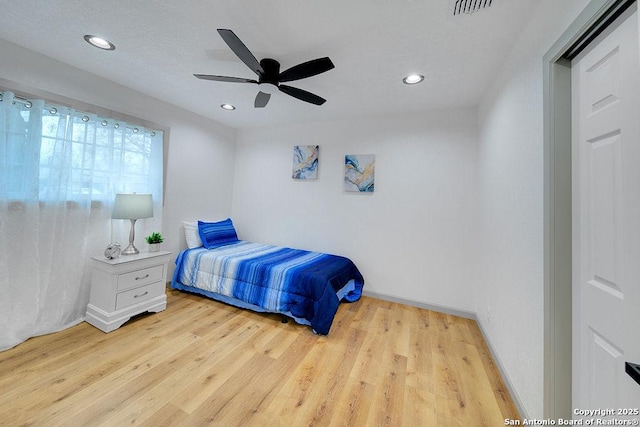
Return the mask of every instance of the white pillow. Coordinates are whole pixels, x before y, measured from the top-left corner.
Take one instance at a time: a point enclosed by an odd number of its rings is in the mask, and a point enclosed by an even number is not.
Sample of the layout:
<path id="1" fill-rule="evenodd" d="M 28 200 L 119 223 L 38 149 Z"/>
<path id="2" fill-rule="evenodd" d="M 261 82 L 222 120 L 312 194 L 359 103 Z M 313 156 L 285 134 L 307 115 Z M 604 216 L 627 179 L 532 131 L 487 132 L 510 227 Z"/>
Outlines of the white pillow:
<path id="1" fill-rule="evenodd" d="M 198 224 L 197 222 L 187 222 L 183 222 L 185 231 L 185 236 L 188 248 L 191 249 L 203 246 L 203 244 L 199 235 Z"/>

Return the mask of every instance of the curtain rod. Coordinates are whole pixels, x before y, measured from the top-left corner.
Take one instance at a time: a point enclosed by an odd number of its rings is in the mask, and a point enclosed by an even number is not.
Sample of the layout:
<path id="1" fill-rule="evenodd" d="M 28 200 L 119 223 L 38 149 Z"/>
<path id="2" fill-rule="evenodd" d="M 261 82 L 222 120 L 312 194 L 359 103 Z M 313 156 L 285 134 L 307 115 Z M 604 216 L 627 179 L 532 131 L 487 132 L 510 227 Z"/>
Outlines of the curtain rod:
<path id="1" fill-rule="evenodd" d="M 146 126 L 140 125 L 136 125 L 112 118 L 108 118 L 116 123 L 123 122 L 127 123 L 127 129 L 131 129 L 135 133 L 139 132 L 139 127 L 145 128 L 147 132 L 151 134 L 152 137 L 156 135 L 156 131 L 152 129 L 146 128 Z M 33 102 L 27 98 L 17 95 L 14 92 L 13 102 L 17 102 L 23 104 L 26 108 L 31 108 Z M 86 114 L 92 114 L 94 113 L 81 112 L 85 115 L 82 120 L 86 122 L 90 119 Z M 0 102 L 4 101 L 3 100 L 3 93 L 0 93 Z M 101 124 L 105 127 L 107 123 L 104 119 Z M 95 114 L 96 117 L 100 117 L 101 115 Z M 53 113 L 55 111 L 50 111 Z M 75 110 L 79 112 L 81 111 Z M 47 101 L 44 102 L 47 103 Z"/>
<path id="2" fill-rule="evenodd" d="M 32 106 L 32 102 L 28 99 L 14 94 L 14 102 L 18 102 L 22 104 L 23 104 L 29 108 Z M 3 101 L 3 93 L 0 93 L 0 102 Z"/>

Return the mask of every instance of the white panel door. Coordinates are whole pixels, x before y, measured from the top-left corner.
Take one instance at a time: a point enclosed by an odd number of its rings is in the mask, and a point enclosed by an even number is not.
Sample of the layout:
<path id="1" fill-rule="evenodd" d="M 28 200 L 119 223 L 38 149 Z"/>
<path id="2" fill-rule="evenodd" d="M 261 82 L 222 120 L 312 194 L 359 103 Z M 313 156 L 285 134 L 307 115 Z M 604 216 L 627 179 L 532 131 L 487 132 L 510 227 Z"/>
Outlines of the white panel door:
<path id="1" fill-rule="evenodd" d="M 625 371 L 625 361 L 640 363 L 640 72 L 638 38 L 638 23 L 635 8 L 626 13 L 572 62 L 572 88 L 573 140 L 572 144 L 573 222 L 573 407 L 579 409 L 640 408 L 640 387 Z M 624 418 L 616 414 L 604 418 Z"/>

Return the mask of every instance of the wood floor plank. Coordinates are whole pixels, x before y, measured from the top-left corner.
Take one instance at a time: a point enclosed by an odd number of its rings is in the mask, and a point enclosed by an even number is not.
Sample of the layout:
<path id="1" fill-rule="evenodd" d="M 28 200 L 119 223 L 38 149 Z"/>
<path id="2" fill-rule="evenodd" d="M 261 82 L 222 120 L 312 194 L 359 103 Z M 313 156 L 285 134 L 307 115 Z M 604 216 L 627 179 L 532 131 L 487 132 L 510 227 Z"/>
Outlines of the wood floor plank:
<path id="1" fill-rule="evenodd" d="M 382 351 L 381 357 L 382 363 L 380 364 L 378 374 L 380 378 L 375 388 L 367 425 L 376 425 L 393 426 L 402 425 L 404 413 L 404 394 L 406 378 L 406 367 L 407 361 L 406 357 L 392 352 L 388 349 Z"/>
<path id="2" fill-rule="evenodd" d="M 281 357 L 286 352 L 291 350 L 293 343 L 299 339 L 299 333 L 294 332 L 288 328 L 282 327 L 273 327 L 269 330 L 278 332 L 270 340 L 263 344 L 261 342 L 256 342 L 256 348 L 265 354 L 276 359 Z"/>
<path id="3" fill-rule="evenodd" d="M 390 338 L 388 341 L 388 345 L 391 351 L 397 354 L 407 357 L 409 352 L 409 348 L 411 329 L 410 311 L 406 309 L 404 305 L 398 304 L 394 304 L 389 311 L 391 315 L 390 321 L 388 326 L 389 330 L 388 334 Z"/>
<path id="4" fill-rule="evenodd" d="M 375 299 L 364 296 L 356 303 L 352 304 L 352 307 L 357 307 L 356 315 L 354 317 L 351 324 L 351 327 L 360 329 L 367 330 L 376 311 L 378 307 Z"/>
<path id="5" fill-rule="evenodd" d="M 311 350 L 305 359 L 313 363 L 319 374 L 309 386 L 308 399 L 299 401 L 297 417 L 291 418 L 296 425 L 315 425 L 319 426 L 328 425 L 333 414 L 333 409 L 335 402 L 341 400 L 344 388 L 349 378 L 349 374 L 359 352 L 363 342 L 364 333 L 356 329 L 352 329 L 349 336 L 345 341 L 337 342 L 331 339 L 325 341 L 326 348 L 314 353 L 315 349 Z M 315 362 L 310 359 L 315 357 Z"/>
<path id="6" fill-rule="evenodd" d="M 407 427 L 420 426 L 438 426 L 436 410 L 436 399 L 434 393 L 418 388 L 407 386 L 404 391 L 403 408 L 403 420 L 402 425 Z"/>
<path id="7" fill-rule="evenodd" d="M 252 394 L 256 396 L 256 403 L 242 413 L 242 423 L 232 423 L 234 425 L 286 427 L 291 425 L 289 417 L 275 417 L 270 409 L 274 407 L 274 401 L 280 399 L 283 394 L 283 388 L 286 382 L 304 361 L 304 355 L 308 354 L 315 345 L 319 338 L 313 334 L 299 333 L 295 341 L 290 343 L 289 350 L 285 352 L 273 362 L 270 369 L 260 375 L 260 381 L 253 381 L 251 385 Z"/>
<path id="8" fill-rule="evenodd" d="M 365 297 L 354 303 L 341 305 L 328 337 L 314 334 L 309 327 L 292 322 L 282 324 L 278 315 L 250 312 L 180 291 L 168 291 L 168 307 L 164 312 L 139 316 L 108 335 L 85 323 L 55 334 L 33 338 L 0 355 L 0 424 L 14 426 L 136 425 L 153 426 L 289 426 L 293 425 L 338 426 L 387 425 L 400 426 L 443 425 L 500 425 L 505 418 L 520 419 L 478 326 L 474 321 L 392 302 Z"/>
<path id="9" fill-rule="evenodd" d="M 334 403 L 333 416 L 330 421 L 329 426 L 363 426 L 367 425 L 367 421 L 373 398 L 375 387 L 363 381 L 350 376 L 346 384 L 340 399 Z"/>
<path id="10" fill-rule="evenodd" d="M 407 364 L 407 374 L 406 376 L 407 386 L 426 391 L 433 394 L 435 390 L 435 385 L 433 367 L 432 336 L 431 329 L 424 327 L 424 319 L 414 318 L 410 326 L 410 337 Z"/>
<path id="11" fill-rule="evenodd" d="M 188 414 L 176 407 L 171 403 L 167 403 L 150 417 L 141 423 L 140 424 L 141 427 L 153 427 L 176 426 L 184 426 L 188 425 L 187 422 Z"/>
<path id="12" fill-rule="evenodd" d="M 365 382 L 374 386 L 377 384 L 378 376 L 377 377 L 378 366 L 381 362 L 379 355 L 380 351 L 384 348 L 385 338 L 382 334 L 375 332 L 366 334 L 363 345 L 359 353 L 353 368 L 350 374 L 352 378 Z M 375 331 L 375 327 L 371 325 L 371 330 Z M 380 309 L 380 313 L 384 313 L 384 309 Z M 380 324 L 383 320 L 378 320 L 377 323 Z M 374 323 L 373 318 L 371 324 Z"/>
<path id="13" fill-rule="evenodd" d="M 465 409 L 466 405 L 465 392 L 462 388 L 459 373 L 456 366 L 452 361 L 456 358 L 454 342 L 446 333 L 448 326 L 434 334 L 433 345 L 432 346 L 435 381 L 436 410 L 439 423 L 445 420 L 451 425 L 466 425 Z M 442 327 L 441 320 L 445 317 L 437 314 L 436 318 Z"/>
<path id="14" fill-rule="evenodd" d="M 322 380 L 326 370 L 330 364 L 337 364 L 336 359 L 335 345 L 332 352 L 325 351 L 328 345 L 326 338 L 318 338 L 314 345 L 300 360 L 297 364 L 296 369 L 290 371 L 286 380 L 282 383 L 277 397 L 266 411 L 274 417 L 279 418 L 286 416 L 293 420 L 302 417 L 308 407 L 317 403 L 313 398 L 313 387 L 316 386 L 320 388 L 324 387 Z"/>

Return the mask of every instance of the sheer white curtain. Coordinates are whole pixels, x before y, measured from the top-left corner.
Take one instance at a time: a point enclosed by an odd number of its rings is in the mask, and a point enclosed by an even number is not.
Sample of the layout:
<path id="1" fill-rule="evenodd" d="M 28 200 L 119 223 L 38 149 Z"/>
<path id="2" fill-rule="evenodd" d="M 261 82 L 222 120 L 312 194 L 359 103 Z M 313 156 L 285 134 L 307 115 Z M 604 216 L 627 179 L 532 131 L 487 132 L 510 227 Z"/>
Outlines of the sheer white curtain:
<path id="1" fill-rule="evenodd" d="M 90 292 L 90 256 L 99 255 L 110 242 L 127 243 L 130 221 L 111 220 L 112 203 L 117 192 L 138 192 L 153 193 L 154 217 L 138 221 L 136 227 L 137 243 L 143 245 L 143 237 L 153 231 L 160 231 L 162 218 L 162 132 L 147 129 L 133 124 L 97 116 L 37 100 L 17 99 L 13 93 L 6 91 L 0 94 L 0 351 L 9 348 L 31 337 L 64 329 L 84 320 Z"/>

